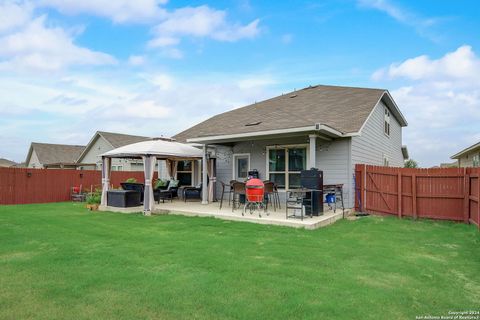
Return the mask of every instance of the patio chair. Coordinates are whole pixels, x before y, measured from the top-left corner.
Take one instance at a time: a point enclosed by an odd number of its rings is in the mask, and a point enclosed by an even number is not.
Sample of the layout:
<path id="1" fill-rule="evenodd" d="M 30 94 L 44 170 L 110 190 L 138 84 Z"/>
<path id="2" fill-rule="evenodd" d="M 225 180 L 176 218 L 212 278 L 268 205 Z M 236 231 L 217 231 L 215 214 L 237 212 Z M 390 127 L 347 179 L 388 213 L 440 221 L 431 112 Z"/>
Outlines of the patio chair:
<path id="1" fill-rule="evenodd" d="M 228 205 L 230 206 L 232 191 L 233 191 L 232 186 L 232 184 L 230 184 L 228 185 L 221 181 L 220 181 L 222 188 L 222 193 L 221 198 L 220 205 L 219 209 L 223 209 L 222 208 L 224 196 L 224 194 L 228 194 Z"/>
<path id="2" fill-rule="evenodd" d="M 198 186 L 194 187 L 185 187 L 183 190 L 183 196 L 184 202 L 187 202 L 188 199 L 201 199 L 202 197 L 202 186 L 201 182 Z"/>
<path id="3" fill-rule="evenodd" d="M 170 180 L 166 189 L 159 188 L 161 187 L 159 186 L 158 188 L 154 189 L 154 201 L 155 199 L 159 204 L 161 199 L 163 203 L 166 200 L 170 200 L 172 203 L 174 197 L 178 196 L 178 187 L 179 181 L 177 180 Z"/>
<path id="4" fill-rule="evenodd" d="M 232 212 L 234 211 L 236 207 L 240 207 L 241 204 L 245 202 L 246 188 L 246 184 L 242 182 L 235 181 L 232 185 L 233 196 L 232 201 Z"/>
<path id="5" fill-rule="evenodd" d="M 274 187 L 274 183 L 269 181 L 265 182 L 264 183 L 264 195 L 266 204 L 266 208 L 268 211 L 268 205 L 273 203 L 274 211 L 276 211 L 277 202 L 276 199 Z"/>
<path id="6" fill-rule="evenodd" d="M 75 186 L 70 188 L 70 193 L 71 201 L 75 201 L 84 202 L 86 199 L 86 194 L 82 192 L 82 185 L 78 186 Z"/>

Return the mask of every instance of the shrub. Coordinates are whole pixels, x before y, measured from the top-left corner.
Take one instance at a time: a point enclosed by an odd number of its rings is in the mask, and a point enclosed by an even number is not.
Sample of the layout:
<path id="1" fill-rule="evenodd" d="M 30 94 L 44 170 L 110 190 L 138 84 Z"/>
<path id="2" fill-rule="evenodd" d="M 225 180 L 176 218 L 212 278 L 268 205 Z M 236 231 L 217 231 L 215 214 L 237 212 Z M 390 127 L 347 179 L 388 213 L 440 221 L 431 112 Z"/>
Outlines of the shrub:
<path id="1" fill-rule="evenodd" d="M 89 204 L 100 204 L 101 202 L 101 190 L 97 189 L 93 192 L 88 194 L 86 198 L 86 203 Z"/>
<path id="2" fill-rule="evenodd" d="M 131 183 L 137 183 L 137 180 L 134 178 L 129 178 L 124 182 Z"/>

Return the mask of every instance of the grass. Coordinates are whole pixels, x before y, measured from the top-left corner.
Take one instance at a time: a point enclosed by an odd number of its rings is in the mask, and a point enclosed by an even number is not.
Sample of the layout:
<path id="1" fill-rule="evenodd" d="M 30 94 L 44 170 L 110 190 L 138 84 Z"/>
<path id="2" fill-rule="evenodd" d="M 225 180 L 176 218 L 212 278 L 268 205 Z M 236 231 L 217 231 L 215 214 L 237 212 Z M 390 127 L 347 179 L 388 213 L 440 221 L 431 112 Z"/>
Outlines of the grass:
<path id="1" fill-rule="evenodd" d="M 212 218 L 196 218 L 176 216 L 144 216 L 107 213 L 90 213 L 79 204 L 61 203 L 40 205 L 0 206 L 0 319 L 284 319 L 288 318 L 307 319 L 331 318 L 348 319 L 413 319 L 418 315 L 445 315 L 450 311 L 478 309 L 480 298 L 480 236 L 476 227 L 446 222 L 400 220 L 396 218 L 369 217 L 354 221 L 342 220 L 331 226 L 314 231 L 217 220 Z"/>

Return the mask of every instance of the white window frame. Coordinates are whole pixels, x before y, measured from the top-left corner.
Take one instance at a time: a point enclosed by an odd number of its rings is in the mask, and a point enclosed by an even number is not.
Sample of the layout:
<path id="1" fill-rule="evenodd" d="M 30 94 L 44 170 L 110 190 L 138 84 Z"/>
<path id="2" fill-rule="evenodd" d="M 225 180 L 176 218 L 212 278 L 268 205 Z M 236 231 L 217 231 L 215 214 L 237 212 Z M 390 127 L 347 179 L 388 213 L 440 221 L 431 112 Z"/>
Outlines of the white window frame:
<path id="1" fill-rule="evenodd" d="M 391 120 L 391 116 L 390 111 L 387 106 L 386 108 L 385 106 L 384 111 L 384 129 L 383 127 L 384 134 L 388 137 L 390 136 L 391 128 L 391 124 L 390 126 Z"/>
<path id="2" fill-rule="evenodd" d="M 290 172 L 288 169 L 289 166 L 288 161 L 288 155 L 286 154 L 286 158 L 285 171 L 274 171 L 270 172 L 269 167 L 269 158 L 270 158 L 269 154 L 270 150 L 282 149 L 286 149 L 286 153 L 288 153 L 289 149 L 306 148 L 306 170 L 310 162 L 309 153 L 309 144 L 290 144 L 288 145 L 281 145 L 267 146 L 266 149 L 265 159 L 266 165 L 266 179 L 270 181 L 270 173 L 285 173 L 285 188 L 283 189 L 279 188 L 279 191 L 285 191 L 285 192 L 289 190 L 289 173 L 299 173 L 299 171 L 294 171 Z"/>
<path id="3" fill-rule="evenodd" d="M 178 173 L 191 173 L 191 185 L 189 186 L 194 186 L 195 181 L 194 176 L 195 178 L 195 165 L 194 160 L 188 159 L 180 159 L 177 161 L 190 161 L 191 163 L 192 170 L 190 171 L 179 171 L 178 168 L 178 162 L 177 165 L 177 170 L 175 175 L 175 179 L 178 180 Z"/>
<path id="4" fill-rule="evenodd" d="M 252 170 L 251 169 L 251 157 L 250 153 L 236 153 L 232 155 L 233 162 L 232 160 L 232 180 L 235 180 L 236 178 L 236 162 L 237 158 L 241 158 L 246 157 L 248 158 L 248 171 Z"/>

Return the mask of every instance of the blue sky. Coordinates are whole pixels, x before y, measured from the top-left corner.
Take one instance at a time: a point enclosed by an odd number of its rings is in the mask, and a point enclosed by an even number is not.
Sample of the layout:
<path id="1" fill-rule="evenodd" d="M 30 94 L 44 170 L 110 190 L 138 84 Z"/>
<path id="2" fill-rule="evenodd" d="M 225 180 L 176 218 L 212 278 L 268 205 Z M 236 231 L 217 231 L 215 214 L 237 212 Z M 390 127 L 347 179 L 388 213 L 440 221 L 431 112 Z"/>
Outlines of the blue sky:
<path id="1" fill-rule="evenodd" d="M 59 143 L 86 144 L 95 131 L 100 130 L 155 136 L 170 136 L 217 113 L 313 84 L 327 84 L 386 88 L 391 92 L 409 122 L 404 131 L 404 143 L 408 145 L 411 156 L 426 167 L 449 161 L 449 156 L 461 149 L 480 140 L 480 60 L 479 56 L 480 4 L 476 1 L 410 1 L 388 0 L 290 1 L 216 1 L 116 0 L 50 0 L 24 1 L 0 0 L 0 156 L 19 161 L 24 160 L 30 141 Z"/>

